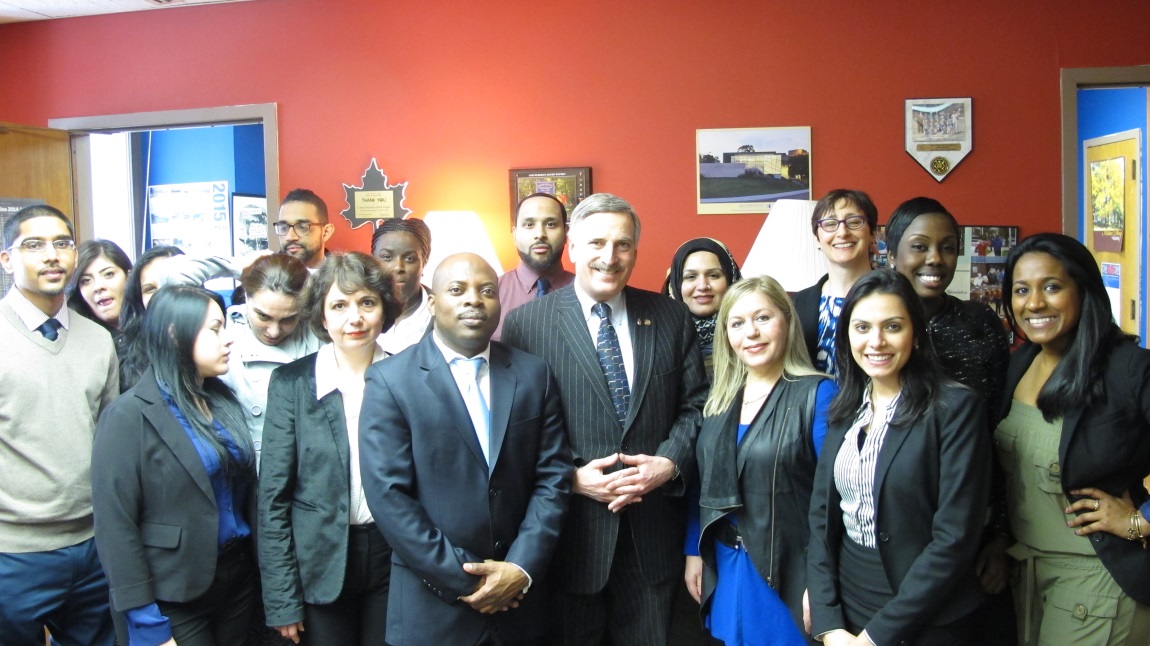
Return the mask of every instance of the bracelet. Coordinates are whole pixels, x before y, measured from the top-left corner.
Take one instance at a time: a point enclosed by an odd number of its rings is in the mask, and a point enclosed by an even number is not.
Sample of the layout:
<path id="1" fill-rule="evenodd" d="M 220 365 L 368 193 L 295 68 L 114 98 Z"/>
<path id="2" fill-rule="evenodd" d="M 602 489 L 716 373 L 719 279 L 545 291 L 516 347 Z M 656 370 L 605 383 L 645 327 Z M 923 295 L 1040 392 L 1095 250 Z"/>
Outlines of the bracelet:
<path id="1" fill-rule="evenodd" d="M 1127 531 L 1127 538 L 1131 541 L 1140 541 L 1142 549 L 1148 549 L 1148 544 L 1147 539 L 1142 533 L 1140 525 L 1141 517 L 1139 510 L 1134 508 L 1129 518 L 1129 527 Z"/>

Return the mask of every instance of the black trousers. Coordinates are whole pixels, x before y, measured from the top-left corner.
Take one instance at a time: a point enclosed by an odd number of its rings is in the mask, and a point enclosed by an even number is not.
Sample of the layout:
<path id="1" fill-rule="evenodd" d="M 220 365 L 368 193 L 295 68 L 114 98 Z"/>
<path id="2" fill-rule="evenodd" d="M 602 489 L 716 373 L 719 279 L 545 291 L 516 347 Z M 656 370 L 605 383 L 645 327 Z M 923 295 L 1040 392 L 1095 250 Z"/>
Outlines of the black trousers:
<path id="1" fill-rule="evenodd" d="M 377 646 L 385 643 L 391 560 L 391 550 L 377 526 L 373 524 L 350 527 L 347 564 L 343 588 L 338 598 L 330 604 L 304 604 L 304 630 L 301 641 L 308 646 Z"/>
<path id="2" fill-rule="evenodd" d="M 173 637 L 180 646 L 228 646 L 244 643 L 249 633 L 253 610 L 258 601 L 258 572 L 251 551 L 250 540 L 244 540 L 229 547 L 219 556 L 214 579 L 208 591 L 193 601 L 180 603 L 157 601 L 160 612 L 169 619 Z"/>
<path id="3" fill-rule="evenodd" d="M 611 569 L 605 588 L 600 593 L 585 595 L 553 590 L 551 597 L 551 632 L 548 643 L 566 646 L 590 646 L 607 643 L 617 646 L 667 646 L 669 639 L 674 594 L 677 586 L 682 585 L 682 575 L 651 585 L 645 582 L 639 565 L 637 548 L 632 539 L 628 517 L 624 515 L 619 532 Z"/>

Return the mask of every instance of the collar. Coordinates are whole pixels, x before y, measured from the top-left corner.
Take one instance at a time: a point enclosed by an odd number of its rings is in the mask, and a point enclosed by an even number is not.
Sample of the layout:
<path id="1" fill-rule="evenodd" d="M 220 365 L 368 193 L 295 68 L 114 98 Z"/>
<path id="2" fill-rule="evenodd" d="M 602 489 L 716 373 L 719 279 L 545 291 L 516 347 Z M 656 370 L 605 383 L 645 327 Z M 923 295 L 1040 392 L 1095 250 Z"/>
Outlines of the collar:
<path id="1" fill-rule="evenodd" d="M 458 358 L 468 359 L 477 357 L 481 357 L 490 365 L 491 344 L 490 340 L 484 350 L 471 357 L 466 357 L 450 348 L 444 343 L 439 335 L 437 330 L 433 330 L 432 335 L 432 339 L 448 364 L 450 365 L 453 359 Z"/>
<path id="2" fill-rule="evenodd" d="M 339 370 L 335 354 L 335 346 L 329 343 L 322 346 L 316 353 L 315 371 L 316 391 L 317 400 L 337 390 L 339 386 Z M 372 364 L 377 362 L 389 355 L 376 343 Z"/>
<path id="3" fill-rule="evenodd" d="M 612 324 L 618 327 L 616 322 L 626 320 L 626 308 L 625 289 L 613 298 L 604 302 L 611 308 L 611 314 Z M 597 302 L 593 298 L 582 291 L 577 282 L 574 285 L 574 290 L 584 316 L 585 320 L 597 319 L 599 317 L 590 310 Z"/>
<path id="4" fill-rule="evenodd" d="M 34 331 L 44 323 L 48 318 L 55 318 L 64 329 L 69 329 L 70 322 L 69 309 L 64 305 L 51 317 L 30 302 L 14 284 L 2 299 L 9 304 L 20 319 L 30 331 Z"/>
<path id="5" fill-rule="evenodd" d="M 534 288 L 537 282 L 540 277 L 545 278 L 551 283 L 553 290 L 559 288 L 558 283 L 563 276 L 564 270 L 561 262 L 556 264 L 554 268 L 547 272 L 542 274 L 537 272 L 525 263 L 521 262 L 517 268 L 512 272 L 517 282 L 525 293 Z"/>

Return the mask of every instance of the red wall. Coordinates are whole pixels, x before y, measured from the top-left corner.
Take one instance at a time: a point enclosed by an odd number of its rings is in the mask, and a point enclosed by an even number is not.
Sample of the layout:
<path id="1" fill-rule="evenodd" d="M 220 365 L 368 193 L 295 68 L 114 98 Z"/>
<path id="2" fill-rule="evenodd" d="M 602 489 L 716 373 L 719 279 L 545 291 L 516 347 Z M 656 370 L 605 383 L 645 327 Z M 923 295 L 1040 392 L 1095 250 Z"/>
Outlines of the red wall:
<path id="1" fill-rule="evenodd" d="M 614 192 L 633 202 L 645 223 L 636 283 L 657 287 L 679 242 L 705 234 L 727 241 L 739 259 L 746 254 L 764 215 L 699 216 L 695 213 L 694 129 L 700 128 L 810 125 L 813 133 L 812 172 L 815 196 L 840 185 L 868 190 L 885 216 L 901 200 L 921 193 L 938 198 L 965 223 L 1018 223 L 1025 234 L 1060 228 L 1059 68 L 1138 65 L 1150 62 L 1150 2 L 1115 0 L 1090 7 L 1074 0 L 864 2 L 831 0 L 821 2 L 644 0 L 454 2 L 447 0 L 255 0 L 231 5 L 180 8 L 0 26 L 0 120 L 45 125 L 49 118 L 269 102 L 279 103 L 281 188 L 312 187 L 338 212 L 345 207 L 341 182 L 356 183 L 373 155 L 392 181 L 409 181 L 406 204 L 420 217 L 428 210 L 465 209 L 479 211 L 507 266 L 517 261 L 508 233 L 508 168 L 591 165 L 595 190 Z M 970 95 L 974 101 L 974 151 L 939 185 L 903 151 L 903 99 Z M 370 231 L 352 230 L 339 218 L 334 247 L 367 249 Z"/>

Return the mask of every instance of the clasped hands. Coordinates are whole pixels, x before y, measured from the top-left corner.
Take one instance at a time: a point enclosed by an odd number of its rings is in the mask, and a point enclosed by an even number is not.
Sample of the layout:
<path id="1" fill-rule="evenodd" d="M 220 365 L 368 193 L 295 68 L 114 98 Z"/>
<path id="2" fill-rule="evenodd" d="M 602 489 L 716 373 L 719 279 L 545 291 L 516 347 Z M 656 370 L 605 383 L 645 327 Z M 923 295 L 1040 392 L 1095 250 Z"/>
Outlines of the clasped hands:
<path id="1" fill-rule="evenodd" d="M 643 496 L 673 478 L 675 474 L 675 464 L 669 459 L 661 456 L 633 455 L 619 453 L 589 461 L 575 471 L 574 492 L 607 504 L 609 510 L 617 513 L 630 504 L 640 502 Z M 603 471 L 621 462 L 628 467 L 611 473 Z"/>
<path id="2" fill-rule="evenodd" d="M 466 572 L 480 577 L 480 581 L 472 594 L 458 598 L 482 614 L 492 614 L 518 607 L 525 594 L 524 590 L 529 582 L 526 573 L 515 564 L 503 561 L 489 560 L 477 563 L 466 563 L 462 566 Z"/>

